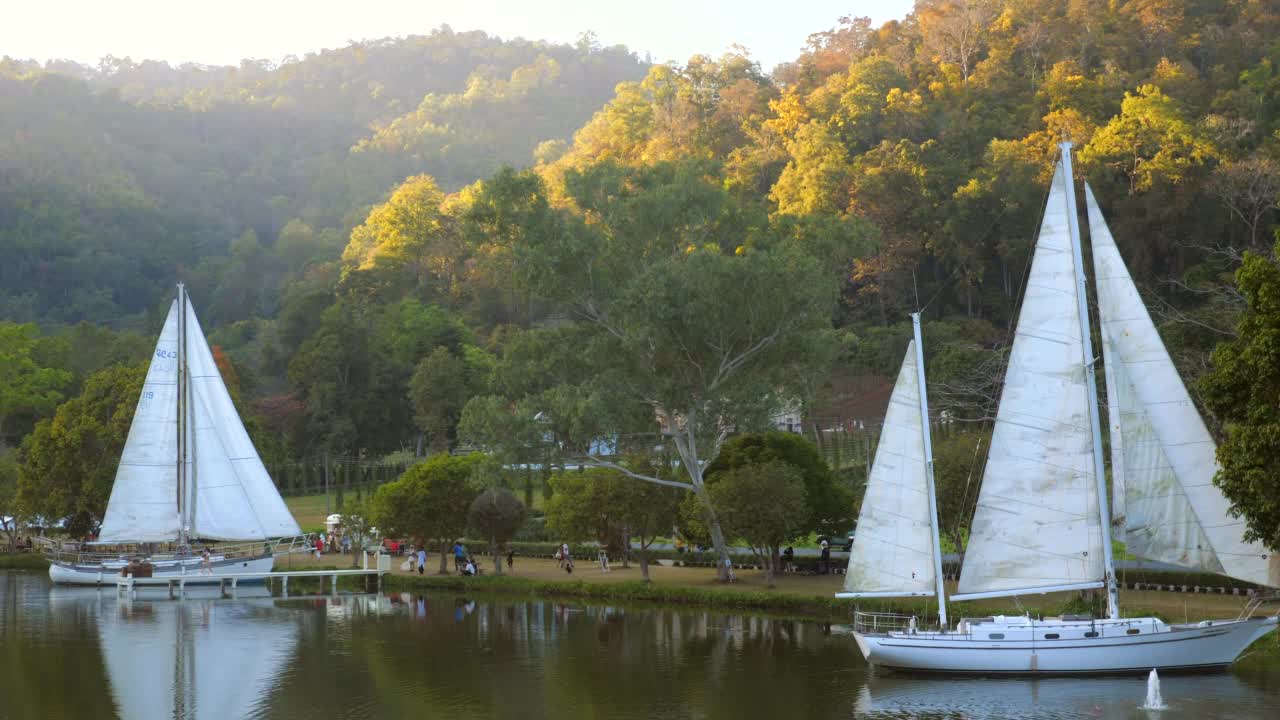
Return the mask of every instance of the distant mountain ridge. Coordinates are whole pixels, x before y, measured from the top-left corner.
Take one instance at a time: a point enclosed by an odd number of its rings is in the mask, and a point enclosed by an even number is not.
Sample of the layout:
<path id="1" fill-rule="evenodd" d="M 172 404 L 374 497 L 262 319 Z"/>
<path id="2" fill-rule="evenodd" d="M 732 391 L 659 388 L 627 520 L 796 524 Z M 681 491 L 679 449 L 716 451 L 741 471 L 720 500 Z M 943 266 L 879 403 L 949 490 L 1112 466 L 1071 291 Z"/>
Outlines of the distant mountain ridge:
<path id="1" fill-rule="evenodd" d="M 567 139 L 611 97 L 616 83 L 642 78 L 648 66 L 624 47 L 599 47 L 587 36 L 575 46 L 440 29 L 424 35 L 359 42 L 280 63 L 246 61 L 234 68 L 104 58 L 96 69 L 68 61 L 0 60 L 0 254 L 7 259 L 0 271 L 0 317 L 56 323 L 89 320 L 114 323 L 152 308 L 182 267 L 193 267 L 204 257 L 228 255 L 231 241 L 251 230 L 268 247 L 291 219 L 340 234 L 322 249 L 335 255 L 368 208 L 407 176 L 427 172 L 449 191 L 490 175 L 504 165 L 527 166 L 540 143 Z"/>

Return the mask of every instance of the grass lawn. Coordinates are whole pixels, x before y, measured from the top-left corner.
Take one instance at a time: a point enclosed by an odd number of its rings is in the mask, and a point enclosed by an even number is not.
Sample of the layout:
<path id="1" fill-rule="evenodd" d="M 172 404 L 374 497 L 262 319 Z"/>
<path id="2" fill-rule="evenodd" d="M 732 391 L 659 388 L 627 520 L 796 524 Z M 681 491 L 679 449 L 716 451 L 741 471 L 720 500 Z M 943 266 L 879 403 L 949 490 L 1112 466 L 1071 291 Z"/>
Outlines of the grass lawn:
<path id="1" fill-rule="evenodd" d="M 326 498 L 324 494 L 288 497 L 284 498 L 287 506 L 304 532 L 317 532 L 324 529 L 324 521 L 326 517 Z M 331 495 L 330 500 L 331 508 L 335 503 L 335 499 Z"/>
<path id="2" fill-rule="evenodd" d="M 777 578 L 775 588 L 769 589 L 765 584 L 763 571 L 741 570 L 736 572 L 737 582 L 727 585 L 717 582 L 712 568 L 663 567 L 651 564 L 650 573 L 653 584 L 709 591 L 774 593 L 802 598 L 819 598 L 826 600 L 842 588 L 843 576 L 795 575 L 788 574 Z M 1235 618 L 1246 601 L 1244 597 L 1153 591 L 1124 591 L 1121 596 L 1122 608 L 1127 616 L 1142 615 L 1155 612 L 1172 622 Z M 641 581 L 637 562 L 627 569 L 614 562 L 610 573 L 603 573 L 594 559 L 578 560 L 571 575 L 564 572 L 553 559 L 515 557 L 514 577 L 545 582 L 625 583 Z M 1007 598 L 956 604 L 948 609 L 952 619 L 964 616 L 983 616 L 996 613 L 1021 614 L 1018 605 Z M 1034 613 L 1055 614 L 1075 593 L 1057 593 L 1022 598 L 1021 607 Z M 427 565 L 428 576 L 437 570 L 439 557 L 431 552 Z M 486 575 L 492 574 L 492 562 L 488 557 L 476 559 Z M 933 603 L 920 602 L 911 609 L 923 612 L 936 612 Z M 400 568 L 402 558 L 394 558 L 393 574 L 406 575 Z M 949 584 L 948 592 L 955 592 L 954 584 Z"/>

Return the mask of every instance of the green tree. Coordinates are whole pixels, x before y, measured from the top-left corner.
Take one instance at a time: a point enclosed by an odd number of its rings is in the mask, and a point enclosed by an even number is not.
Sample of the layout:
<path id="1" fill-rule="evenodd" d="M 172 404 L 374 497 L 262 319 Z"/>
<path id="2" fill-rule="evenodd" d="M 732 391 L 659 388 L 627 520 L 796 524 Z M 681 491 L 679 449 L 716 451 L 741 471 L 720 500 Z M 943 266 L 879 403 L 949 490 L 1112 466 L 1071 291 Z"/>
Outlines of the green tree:
<path id="1" fill-rule="evenodd" d="M 1126 92 L 1120 115 L 1098 131 L 1081 153 L 1081 160 L 1086 164 L 1102 164 L 1119 171 L 1128 178 L 1130 194 L 1152 189 L 1157 184 L 1175 185 L 1216 156 L 1218 152 L 1187 117 L 1184 108 L 1154 85 L 1142 85 L 1135 94 Z"/>
<path id="2" fill-rule="evenodd" d="M 748 464 L 727 471 L 711 486 L 709 498 L 716 506 L 728 532 L 746 542 L 765 565 L 767 586 L 773 587 L 774 571 L 779 550 L 782 545 L 806 533 L 805 522 L 811 512 L 806 499 L 805 484 L 800 472 L 789 463 L 775 460 L 757 464 Z"/>
<path id="3" fill-rule="evenodd" d="M 370 518 L 386 537 L 407 536 L 422 544 L 435 544 L 440 554 L 440 574 L 448 574 L 447 556 L 451 543 L 465 532 L 467 525 L 467 510 L 480 489 L 472 477 L 484 458 L 479 453 L 462 456 L 439 454 L 409 468 L 400 478 L 377 489 L 371 499 Z"/>
<path id="4" fill-rule="evenodd" d="M 38 340 L 38 328 L 33 324 L 17 324 L 10 322 L 0 322 L 0 452 L 7 446 L 6 423 L 15 416 L 21 414 L 37 417 L 47 415 L 62 399 L 62 392 L 71 382 L 71 374 L 65 370 L 41 366 L 33 356 Z"/>
<path id="5" fill-rule="evenodd" d="M 615 470 L 600 468 L 593 468 L 583 471 L 562 472 L 552 479 L 555 491 L 547 506 L 547 528 L 567 540 L 598 540 L 609 536 L 612 530 L 620 526 L 626 530 L 625 535 L 639 546 L 638 551 L 643 582 L 650 582 L 648 549 L 657 536 L 668 533 L 676 521 L 680 499 L 685 494 L 676 489 L 650 483 L 637 482 Z M 647 468 L 653 473 L 657 468 Z"/>
<path id="6" fill-rule="evenodd" d="M 362 498 L 357 487 L 357 496 L 352 500 L 348 500 L 345 504 L 342 520 L 343 531 L 353 539 L 352 567 L 357 566 L 357 558 L 364 549 L 367 542 L 371 537 L 371 531 L 374 527 L 371 517 L 372 498 Z"/>
<path id="7" fill-rule="evenodd" d="M 12 452 L 0 451 L 0 527 L 8 536 L 11 552 L 16 548 L 18 527 L 21 516 L 17 501 L 19 468 Z"/>
<path id="8" fill-rule="evenodd" d="M 715 460 L 707 466 L 705 473 L 708 485 L 714 485 L 724 473 L 747 466 L 778 462 L 785 463 L 797 471 L 804 483 L 808 513 L 802 523 L 805 532 L 813 532 L 827 536 L 847 530 L 853 522 L 853 499 L 850 489 L 836 484 L 834 475 L 813 444 L 801 435 L 787 432 L 769 431 L 758 433 L 748 433 L 734 437 L 725 442 Z"/>
<path id="9" fill-rule="evenodd" d="M 1226 437 L 1217 450 L 1219 470 L 1213 481 L 1231 502 L 1232 512 L 1246 520 L 1245 540 L 1260 542 L 1272 550 L 1280 549 L 1280 484 L 1273 469 L 1280 460 L 1280 409 L 1275 400 L 1280 394 L 1280 269 L 1274 260 L 1247 252 L 1236 276 L 1237 288 L 1246 301 L 1246 308 L 1237 326 L 1238 338 L 1220 344 L 1212 353 L 1212 370 L 1201 379 L 1200 386 L 1206 405 L 1224 427 Z"/>
<path id="10" fill-rule="evenodd" d="M 580 396 L 601 399 L 569 449 L 601 466 L 612 467 L 635 479 L 686 488 L 705 499 L 704 466 L 715 456 L 729 426 L 759 427 L 806 367 L 825 358 L 837 277 L 820 258 L 778 234 L 757 207 L 739 201 L 705 175 L 695 163 L 627 171 L 609 165 L 567 177 L 568 190 L 578 206 L 600 221 L 592 226 L 553 210 L 544 198 L 540 181 L 533 175 L 506 173 L 487 184 L 475 206 L 474 220 L 494 236 L 508 238 L 520 281 L 536 293 L 569 308 L 587 334 L 580 350 L 608 372 L 576 380 Z M 634 472 L 591 450 L 595 439 L 658 429 L 676 448 L 689 481 L 681 482 Z M 727 560 L 727 548 L 711 502 L 702 503 L 717 556 Z"/>
<path id="11" fill-rule="evenodd" d="M 430 448 L 443 451 L 451 446 L 457 424 L 468 396 L 464 363 L 446 347 L 438 347 L 418 363 L 409 382 L 409 398 L 414 410 L 414 420 Z M 423 448 L 421 440 L 417 451 L 420 456 Z"/>
<path id="12" fill-rule="evenodd" d="M 53 418 L 41 421 L 23 443 L 20 456 L 18 504 L 26 513 L 52 520 L 68 519 L 67 529 L 74 535 L 85 535 L 97 528 L 103 518 L 119 461 L 147 371 L 146 364 L 111 366 L 89 377 L 79 395 L 59 406 Z"/>
<path id="13" fill-rule="evenodd" d="M 489 487 L 471 502 L 467 515 L 468 525 L 488 540 L 496 575 L 502 575 L 501 548 L 511 539 L 524 523 L 527 513 L 526 508 L 509 489 L 501 487 Z"/>

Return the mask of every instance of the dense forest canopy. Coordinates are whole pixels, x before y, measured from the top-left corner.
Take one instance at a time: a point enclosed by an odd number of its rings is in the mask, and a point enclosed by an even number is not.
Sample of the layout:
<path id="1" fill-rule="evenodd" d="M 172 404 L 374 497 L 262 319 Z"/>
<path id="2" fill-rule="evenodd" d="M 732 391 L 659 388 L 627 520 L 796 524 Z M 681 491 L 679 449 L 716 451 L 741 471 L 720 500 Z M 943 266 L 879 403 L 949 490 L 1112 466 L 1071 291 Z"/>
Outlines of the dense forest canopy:
<path id="1" fill-rule="evenodd" d="M 576 46 L 494 38 L 481 32 L 456 33 L 444 26 L 428 35 L 368 41 L 275 64 L 245 60 L 239 67 L 171 66 L 164 63 L 105 57 L 95 69 L 60 60 L 39 64 L 8 59 L 0 61 L 0 251 L 6 259 L 0 272 L 0 316 L 64 324 L 86 319 L 118 325 L 153 308 L 178 276 L 191 277 L 197 299 L 242 291 L 221 283 L 236 267 L 234 242 L 251 231 L 264 250 L 271 250 L 290 221 L 314 231 L 280 261 L 296 265 L 314 259 L 333 260 L 368 207 L 409 175 L 427 172 L 449 191 L 489 175 L 504 165 L 529 165 L 539 144 L 566 140 L 611 94 L 616 83 L 641 77 L 645 65 L 623 47 L 603 48 L 588 35 Z M 272 287 L 238 307 L 218 311 L 210 319 L 219 324 L 275 313 Z M 279 287 L 284 268 L 274 268 L 264 283 Z"/>
<path id="2" fill-rule="evenodd" d="M 207 68 L 105 58 L 97 68 L 5 61 L 0 72 L 0 317 L 57 325 L 86 320 L 151 329 L 171 281 L 184 278 L 235 371 L 263 442 L 292 458 L 324 451 L 373 454 L 458 445 L 460 421 L 479 437 L 507 437 L 507 456 L 528 462 L 545 436 L 580 448 L 589 429 L 652 422 L 593 383 L 627 342 L 653 345 L 697 324 L 677 312 L 649 314 L 667 325 L 608 329 L 604 299 L 629 318 L 706 267 L 731 277 L 761 252 L 787 256 L 841 288 L 825 315 L 813 362 L 776 365 L 804 406 L 806 428 L 847 428 L 851 418 L 874 428 L 879 411 L 841 393 L 892 378 L 907 343 L 907 312 L 923 306 L 933 407 L 952 421 L 939 444 L 940 494 L 961 505 L 998 396 L 1001 364 L 1059 141 L 1075 142 L 1077 174 L 1089 181 L 1193 395 L 1215 344 L 1234 336 L 1245 304 L 1232 279 L 1247 251 L 1271 259 L 1280 181 L 1280 1 L 1251 0 L 920 0 L 907 18 L 877 27 L 861 17 L 813 34 L 796 59 L 766 74 L 742 49 L 648 68 L 623 48 L 598 48 L 589 35 L 573 48 L 440 30 L 429 36 L 361 43 L 274 66 L 247 61 L 237 68 Z M 626 355 L 650 360 L 649 374 L 685 372 L 656 353 Z M 964 508 L 943 508 L 956 527 L 967 523 Z"/>

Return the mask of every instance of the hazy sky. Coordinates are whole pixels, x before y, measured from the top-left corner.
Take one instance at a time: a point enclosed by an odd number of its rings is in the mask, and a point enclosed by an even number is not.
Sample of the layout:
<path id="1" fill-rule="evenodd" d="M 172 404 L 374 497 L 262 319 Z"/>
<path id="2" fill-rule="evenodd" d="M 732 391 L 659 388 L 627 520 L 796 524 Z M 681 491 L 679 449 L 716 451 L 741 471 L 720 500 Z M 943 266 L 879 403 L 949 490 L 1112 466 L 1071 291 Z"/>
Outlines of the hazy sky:
<path id="1" fill-rule="evenodd" d="M 696 52 L 718 55 L 734 42 L 746 46 L 766 70 L 779 62 L 794 59 L 809 34 L 834 27 L 841 15 L 868 16 L 877 24 L 907 15 L 912 0 L 589 0 L 183 0 L 33 0 L 5 8 L 0 30 L 0 55 L 35 59 L 68 58 L 92 64 L 103 55 L 229 65 L 247 57 L 275 59 L 343 45 L 352 40 L 425 33 L 445 22 L 456 31 L 478 29 L 501 36 L 571 42 L 583 31 L 593 30 L 604 45 L 624 44 L 641 55 L 650 51 L 655 61 L 684 60 Z"/>

